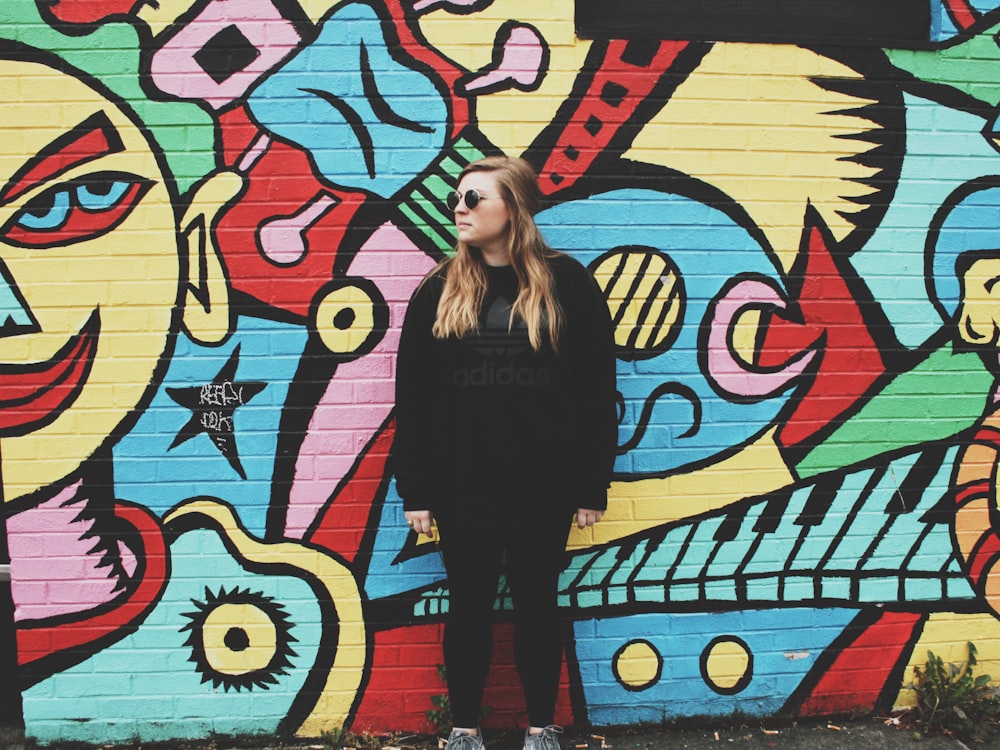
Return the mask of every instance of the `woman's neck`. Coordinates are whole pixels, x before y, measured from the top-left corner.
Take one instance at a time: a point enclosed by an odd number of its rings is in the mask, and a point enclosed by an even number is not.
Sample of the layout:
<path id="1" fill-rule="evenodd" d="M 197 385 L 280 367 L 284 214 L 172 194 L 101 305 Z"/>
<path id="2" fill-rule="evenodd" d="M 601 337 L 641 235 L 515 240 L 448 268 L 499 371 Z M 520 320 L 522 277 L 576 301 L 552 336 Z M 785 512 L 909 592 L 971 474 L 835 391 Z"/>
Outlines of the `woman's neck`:
<path id="1" fill-rule="evenodd" d="M 508 266 L 511 264 L 510 255 L 506 247 L 498 248 L 484 248 L 480 247 L 479 249 L 482 261 L 485 265 L 497 267 Z"/>

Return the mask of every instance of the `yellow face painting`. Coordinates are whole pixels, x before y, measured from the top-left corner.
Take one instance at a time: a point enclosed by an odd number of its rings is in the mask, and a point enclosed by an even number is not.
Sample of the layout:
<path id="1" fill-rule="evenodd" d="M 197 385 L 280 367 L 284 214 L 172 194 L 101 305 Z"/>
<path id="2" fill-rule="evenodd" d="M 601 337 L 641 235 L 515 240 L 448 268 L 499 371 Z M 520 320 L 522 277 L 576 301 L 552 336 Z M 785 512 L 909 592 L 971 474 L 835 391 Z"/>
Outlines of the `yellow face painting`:
<path id="1" fill-rule="evenodd" d="M 175 215 L 157 160 L 139 128 L 103 94 L 73 76 L 37 62 L 0 58 L 0 477 L 3 501 L 9 502 L 72 474 L 121 426 L 148 391 L 167 345 L 178 298 L 180 266 Z"/>

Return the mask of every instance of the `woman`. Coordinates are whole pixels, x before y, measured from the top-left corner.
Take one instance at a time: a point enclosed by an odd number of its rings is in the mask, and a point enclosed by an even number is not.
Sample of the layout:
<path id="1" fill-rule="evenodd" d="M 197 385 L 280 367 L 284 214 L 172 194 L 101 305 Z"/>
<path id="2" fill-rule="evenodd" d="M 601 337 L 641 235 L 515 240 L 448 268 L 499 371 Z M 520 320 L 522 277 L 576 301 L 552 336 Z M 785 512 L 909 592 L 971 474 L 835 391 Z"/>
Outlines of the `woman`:
<path id="1" fill-rule="evenodd" d="M 484 746 L 477 724 L 491 655 L 491 616 L 503 560 L 515 611 L 514 654 L 528 709 L 527 750 L 559 750 L 553 721 L 563 651 L 556 592 L 572 516 L 581 529 L 599 522 L 606 506 L 617 435 L 614 345 L 609 310 L 592 276 L 576 261 L 547 247 L 532 219 L 542 200 L 534 171 L 524 159 L 490 157 L 466 166 L 448 203 L 454 211 L 458 237 L 455 255 L 435 269 L 416 291 L 407 310 L 397 360 L 395 470 L 407 522 L 417 534 L 430 534 L 436 521 L 451 595 L 443 649 L 454 726 L 447 750 L 479 750 Z"/>

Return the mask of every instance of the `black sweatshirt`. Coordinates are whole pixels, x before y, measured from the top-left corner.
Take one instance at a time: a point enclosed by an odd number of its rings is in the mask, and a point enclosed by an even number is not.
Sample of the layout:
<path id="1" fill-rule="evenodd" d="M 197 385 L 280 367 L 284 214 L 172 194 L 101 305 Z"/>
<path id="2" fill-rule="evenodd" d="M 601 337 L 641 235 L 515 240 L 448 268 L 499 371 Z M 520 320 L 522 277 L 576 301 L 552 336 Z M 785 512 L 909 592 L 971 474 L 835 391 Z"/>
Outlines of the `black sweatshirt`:
<path id="1" fill-rule="evenodd" d="M 436 339 L 431 332 L 448 265 L 435 272 L 415 293 L 406 312 L 398 353 L 396 379 L 396 429 L 393 458 L 398 491 L 407 510 L 427 510 L 469 526 L 520 526 L 571 518 L 577 508 L 605 510 L 617 442 L 616 388 L 613 332 L 608 307 L 593 277 L 578 261 L 561 254 L 548 261 L 554 277 L 556 296 L 565 316 L 557 352 L 546 344 L 537 353 L 531 348 L 524 323 L 518 317 L 509 328 L 510 311 L 519 287 L 512 267 L 485 267 L 489 284 L 479 319 L 479 331 L 460 338 Z"/>

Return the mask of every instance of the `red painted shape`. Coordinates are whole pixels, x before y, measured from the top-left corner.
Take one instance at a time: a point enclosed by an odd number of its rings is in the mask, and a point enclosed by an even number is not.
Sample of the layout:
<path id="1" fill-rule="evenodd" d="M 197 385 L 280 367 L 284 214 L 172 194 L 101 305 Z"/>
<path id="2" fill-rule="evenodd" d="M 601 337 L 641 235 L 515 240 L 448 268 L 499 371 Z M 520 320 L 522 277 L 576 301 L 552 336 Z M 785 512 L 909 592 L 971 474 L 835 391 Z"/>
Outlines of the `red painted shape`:
<path id="1" fill-rule="evenodd" d="M 987 479 L 978 480 L 957 488 L 954 491 L 954 498 L 956 507 L 960 507 L 975 499 L 989 497 L 992 487 L 991 481 Z"/>
<path id="2" fill-rule="evenodd" d="M 977 430 L 971 441 L 978 443 L 982 443 L 995 448 L 1000 448 L 1000 429 L 992 425 L 987 425 L 979 424 Z"/>
<path id="3" fill-rule="evenodd" d="M 353 731 L 378 730 L 412 730 L 425 726 L 430 731 L 425 712 L 433 707 L 431 696 L 443 694 L 446 690 L 437 673 L 436 665 L 443 662 L 442 648 L 443 626 L 439 622 L 374 632 L 373 640 L 372 660 L 364 693 L 355 713 L 351 727 Z"/>
<path id="4" fill-rule="evenodd" d="M 689 43 L 685 41 L 661 41 L 654 53 L 643 59 L 634 61 L 635 50 L 627 40 L 611 40 L 607 45 L 605 55 L 574 111 L 565 115 L 566 125 L 558 137 L 554 148 L 539 172 L 539 183 L 543 193 L 550 195 L 575 183 L 621 130 L 622 126 L 635 114 L 636 109 L 653 91 Z"/>
<path id="5" fill-rule="evenodd" d="M 363 453 L 347 480 L 326 505 L 319 516 L 316 524 L 307 536 L 306 540 L 338 554 L 352 563 L 359 552 L 367 528 L 373 504 L 385 477 L 388 458 L 394 435 L 394 419 L 377 434 Z"/>
<path id="6" fill-rule="evenodd" d="M 77 335 L 70 339 L 50 361 L 31 367 L 0 364 L 0 435 L 26 434 L 36 425 L 45 423 L 73 403 L 85 385 L 95 357 L 100 335 L 100 318 L 96 311 Z"/>
<path id="7" fill-rule="evenodd" d="M 796 302 L 797 314 L 791 308 L 786 315 L 775 313 L 767 326 L 758 353 L 758 364 L 767 367 L 783 364 L 807 348 L 817 348 L 817 366 L 812 380 L 778 433 L 778 443 L 787 448 L 803 443 L 852 407 L 886 370 L 885 363 L 856 297 L 838 268 L 831 252 L 833 241 L 817 211 L 809 208 L 800 256 L 791 276 L 802 280 Z"/>
<path id="8" fill-rule="evenodd" d="M 869 710 L 873 709 L 886 688 L 891 675 L 907 652 L 916 628 L 925 615 L 903 612 L 883 612 L 878 620 L 864 629 L 852 643 L 844 647 L 829 668 L 825 669 L 816 686 L 798 709 L 798 715 L 828 715 L 860 709 Z"/>
<path id="9" fill-rule="evenodd" d="M 137 6 L 145 5 L 145 0 L 57 0 L 59 1 L 48 9 L 58 19 L 66 23 L 79 24 L 95 23 L 111 16 L 128 14 Z"/>
<path id="10" fill-rule="evenodd" d="M 123 540 L 129 543 L 141 542 L 141 548 L 135 549 L 136 558 L 142 564 L 137 573 L 138 579 L 121 601 L 88 616 L 84 613 L 78 618 L 47 625 L 45 621 L 18 623 L 16 635 L 19 665 L 23 666 L 62 651 L 80 647 L 115 635 L 140 622 L 157 603 L 166 584 L 168 568 L 168 559 L 166 545 L 158 519 L 144 508 L 118 501 L 114 509 L 115 515 L 134 528 L 136 533 Z"/>
<path id="11" fill-rule="evenodd" d="M 55 153 L 41 154 L 39 159 L 31 164 L 25 173 L 17 175 L 15 183 L 7 185 L 0 196 L 0 200 L 6 203 L 43 184 L 48 180 L 60 175 L 74 167 L 121 150 L 119 135 L 104 129 L 112 127 L 103 116 L 99 121 L 92 117 L 87 121 L 95 124 L 87 130 L 76 129 L 69 135 L 76 135 L 72 140 L 59 146 Z"/>
<path id="12" fill-rule="evenodd" d="M 411 731 L 423 725 L 429 733 L 432 729 L 425 712 L 433 708 L 431 697 L 447 693 L 446 687 L 439 677 L 436 666 L 444 661 L 441 646 L 443 624 L 433 623 L 379 631 L 374 634 L 373 658 L 368 682 L 351 726 L 352 731 L 359 732 L 369 729 Z M 509 623 L 494 624 L 493 662 L 483 701 L 492 710 L 482 723 L 483 727 L 508 728 L 527 725 L 527 717 L 520 686 L 513 660 L 513 625 Z M 568 669 L 563 663 L 555 720 L 556 724 L 569 725 L 573 723 L 569 692 Z"/>
<path id="13" fill-rule="evenodd" d="M 966 31 L 972 27 L 979 18 L 979 14 L 971 5 L 967 0 L 945 0 L 945 5 L 949 14 L 960 31 Z"/>
<path id="14" fill-rule="evenodd" d="M 243 156 L 263 134 L 259 128 L 250 118 L 245 106 L 237 106 L 218 113 L 216 117 L 218 121 L 221 144 L 219 150 L 225 166 L 235 168 Z"/>
<path id="15" fill-rule="evenodd" d="M 270 142 L 265 151 L 248 170 L 246 190 L 219 221 L 216 228 L 216 237 L 225 260 L 233 288 L 276 308 L 307 318 L 311 301 L 317 290 L 333 277 L 333 266 L 348 227 L 365 199 L 363 194 L 335 189 L 315 179 L 308 157 L 301 149 L 276 140 Z M 268 220 L 296 215 L 321 192 L 333 197 L 336 203 L 304 231 L 308 251 L 292 264 L 279 264 L 266 257 L 258 244 L 258 229 Z M 237 136 L 245 138 L 247 134 L 241 131 Z"/>
<path id="16" fill-rule="evenodd" d="M 990 530 L 981 537 L 966 562 L 967 572 L 971 580 L 977 587 L 985 585 L 984 575 L 1000 558 L 1000 539 L 994 531 Z"/>

